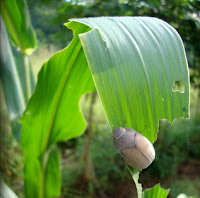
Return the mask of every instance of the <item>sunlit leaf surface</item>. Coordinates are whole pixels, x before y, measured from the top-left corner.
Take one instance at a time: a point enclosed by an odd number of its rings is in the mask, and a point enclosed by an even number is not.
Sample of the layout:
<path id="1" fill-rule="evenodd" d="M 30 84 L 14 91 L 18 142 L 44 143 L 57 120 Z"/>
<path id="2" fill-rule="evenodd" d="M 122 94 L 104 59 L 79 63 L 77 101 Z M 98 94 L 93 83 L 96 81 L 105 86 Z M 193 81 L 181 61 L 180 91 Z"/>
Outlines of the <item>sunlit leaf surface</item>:
<path id="1" fill-rule="evenodd" d="M 81 95 L 87 92 L 95 90 L 95 88 L 89 68 L 80 42 L 78 37 L 78 33 L 87 31 L 91 28 L 79 25 L 75 27 L 74 26 L 75 36 L 70 46 L 52 56 L 43 66 L 38 76 L 38 81 L 36 89 L 21 120 L 23 125 L 21 139 L 21 144 L 25 152 L 25 158 L 28 158 L 25 162 L 25 178 L 29 178 L 25 183 L 29 183 L 27 193 L 27 197 L 32 198 L 39 197 L 37 198 L 50 197 L 60 194 L 60 182 L 58 173 L 59 167 L 59 161 L 56 162 L 53 158 L 57 159 L 56 154 L 53 155 L 49 154 L 49 150 L 53 144 L 61 140 L 75 137 L 83 133 L 86 127 L 86 122 L 79 108 L 79 102 Z M 39 181 L 31 183 L 33 179 L 28 177 L 32 176 L 33 167 L 29 169 L 29 164 L 35 165 L 38 170 L 38 161 L 41 165 L 40 174 L 38 178 Z M 54 184 L 52 184 L 52 177 L 59 178 L 53 180 Z M 41 184 L 40 188 L 36 188 L 39 182 Z M 51 190 L 48 186 L 53 187 Z"/>
<path id="2" fill-rule="evenodd" d="M 166 198 L 169 192 L 169 189 L 164 189 L 160 187 L 160 184 L 158 184 L 156 185 L 150 189 L 146 189 L 143 193 L 143 198 Z"/>
<path id="3" fill-rule="evenodd" d="M 143 133 L 151 142 L 155 141 L 158 128 L 159 119 L 165 118 L 172 122 L 174 118 L 183 117 L 189 117 L 189 81 L 188 68 L 184 49 L 181 38 L 175 30 L 165 22 L 156 18 L 144 17 L 103 17 L 101 18 L 77 19 L 72 19 L 71 23 L 81 22 L 91 27 L 92 31 L 80 35 L 81 40 L 94 81 L 102 102 L 109 122 L 112 130 L 127 121 L 127 126 L 132 128 L 138 131 L 142 131 L 146 125 L 146 129 Z M 173 88 L 175 81 L 182 81 L 184 86 L 184 92 L 176 91 L 174 93 Z"/>
<path id="4" fill-rule="evenodd" d="M 78 105 L 81 95 L 86 92 L 94 90 L 93 80 L 100 96 L 103 105 L 110 125 L 112 130 L 126 121 L 128 126 L 140 132 L 146 125 L 146 129 L 143 133 L 151 142 L 155 141 L 158 127 L 159 120 L 165 118 L 171 121 L 176 117 L 189 117 L 189 84 L 188 69 L 184 49 L 180 37 L 174 29 L 165 22 L 155 18 L 143 17 L 103 17 L 101 18 L 73 19 L 66 26 L 74 31 L 74 38 L 70 45 L 65 49 L 57 53 L 48 61 L 43 66 L 38 76 L 38 83 L 35 91 L 22 118 L 23 128 L 22 133 L 21 144 L 25 152 L 25 157 L 31 155 L 32 158 L 40 160 L 41 165 L 44 169 L 44 159 L 48 159 L 49 155 L 49 150 L 53 144 L 61 140 L 75 137 L 79 135 L 84 131 L 86 124 Z M 177 91 L 173 91 L 174 82 L 182 80 L 184 87 L 184 92 Z M 38 197 L 42 197 L 45 192 L 38 192 Z M 55 166 L 47 163 L 46 168 Z M 59 185 L 55 185 L 56 193 Z M 53 159 L 48 161 L 53 164 Z M 46 180 L 44 187 L 49 181 Z M 32 198 L 31 192 L 28 197 Z M 53 178 L 49 174 L 48 178 Z"/>

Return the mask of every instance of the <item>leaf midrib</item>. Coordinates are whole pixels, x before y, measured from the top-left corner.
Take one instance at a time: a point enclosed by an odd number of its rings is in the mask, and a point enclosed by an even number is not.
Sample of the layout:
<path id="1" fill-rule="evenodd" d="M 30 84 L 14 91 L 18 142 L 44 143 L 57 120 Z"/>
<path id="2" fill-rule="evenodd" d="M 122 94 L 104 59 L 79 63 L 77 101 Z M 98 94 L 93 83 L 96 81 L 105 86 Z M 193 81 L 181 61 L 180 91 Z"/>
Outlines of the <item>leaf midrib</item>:
<path id="1" fill-rule="evenodd" d="M 59 94 L 56 101 L 53 113 L 52 112 L 52 117 L 50 123 L 49 130 L 48 128 L 47 136 L 43 152 L 45 153 L 46 150 L 49 145 L 49 142 L 50 136 L 53 126 L 55 120 L 56 112 L 57 112 L 60 101 L 60 99 L 62 96 L 64 88 L 66 84 L 66 82 L 73 66 L 79 53 L 80 53 L 81 47 L 81 45 L 78 39 L 77 39 L 79 47 L 77 47 L 76 46 L 77 52 L 72 61 L 71 65 L 70 65 L 62 84 L 60 89 Z M 71 45 L 73 43 L 72 41 Z"/>

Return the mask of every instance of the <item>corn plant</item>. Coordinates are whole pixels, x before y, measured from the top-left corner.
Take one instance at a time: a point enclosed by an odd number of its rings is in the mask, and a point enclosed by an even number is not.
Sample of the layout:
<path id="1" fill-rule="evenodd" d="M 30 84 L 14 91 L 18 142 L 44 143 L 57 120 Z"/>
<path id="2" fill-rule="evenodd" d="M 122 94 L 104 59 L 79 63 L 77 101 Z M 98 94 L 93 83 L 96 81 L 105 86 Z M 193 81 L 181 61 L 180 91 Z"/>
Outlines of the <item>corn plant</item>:
<path id="1" fill-rule="evenodd" d="M 139 131 L 146 125 L 146 129 L 142 134 L 153 143 L 156 139 L 160 119 L 168 119 L 171 123 L 175 118 L 182 117 L 189 118 L 189 75 L 187 62 L 184 47 L 181 38 L 174 28 L 160 19 L 148 17 L 102 17 L 96 18 L 72 19 L 64 25 L 73 30 L 74 37 L 71 43 L 64 49 L 56 53 L 44 64 L 39 73 L 36 87 L 20 120 L 22 127 L 20 143 L 24 151 L 24 170 L 25 192 L 26 197 L 31 198 L 50 198 L 60 196 L 61 181 L 60 166 L 60 155 L 56 143 L 62 140 L 67 140 L 81 135 L 84 131 L 87 125 L 79 106 L 79 100 L 84 93 L 91 92 L 96 89 L 103 105 L 110 127 L 111 131 L 123 124 L 125 120 L 127 126 Z M 139 198 L 145 197 L 166 197 L 169 191 L 161 188 L 159 184 L 149 189 L 143 191 L 142 186 L 138 181 L 140 170 L 135 169 L 127 166 L 131 174 L 136 185 Z M 184 91 L 175 88 L 181 82 Z M 22 1 L 16 1 L 20 4 Z"/>

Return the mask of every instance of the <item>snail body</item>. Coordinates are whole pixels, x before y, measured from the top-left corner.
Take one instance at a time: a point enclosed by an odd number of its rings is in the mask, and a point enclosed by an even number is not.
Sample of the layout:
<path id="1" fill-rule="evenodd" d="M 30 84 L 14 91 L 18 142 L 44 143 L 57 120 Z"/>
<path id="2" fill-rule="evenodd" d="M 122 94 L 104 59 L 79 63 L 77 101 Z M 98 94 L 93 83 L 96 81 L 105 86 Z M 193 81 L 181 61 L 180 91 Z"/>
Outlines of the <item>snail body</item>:
<path id="1" fill-rule="evenodd" d="M 155 158 L 155 151 L 153 146 L 149 140 L 140 133 L 130 128 L 126 127 L 125 128 L 121 127 L 117 127 L 113 132 L 113 141 L 114 145 L 116 148 L 120 153 L 125 162 L 130 166 L 137 169 L 144 169 L 148 167 L 153 161 Z"/>

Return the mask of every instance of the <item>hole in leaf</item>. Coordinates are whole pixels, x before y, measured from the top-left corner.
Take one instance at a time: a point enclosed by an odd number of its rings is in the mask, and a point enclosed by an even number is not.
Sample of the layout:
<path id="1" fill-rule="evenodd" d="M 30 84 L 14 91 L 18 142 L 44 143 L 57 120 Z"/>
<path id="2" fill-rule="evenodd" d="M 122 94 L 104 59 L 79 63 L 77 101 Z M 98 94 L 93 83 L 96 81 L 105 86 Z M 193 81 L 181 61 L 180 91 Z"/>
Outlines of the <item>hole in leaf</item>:
<path id="1" fill-rule="evenodd" d="M 181 91 L 179 92 L 184 93 L 185 89 L 185 88 L 184 84 L 182 80 L 177 80 L 179 81 L 175 81 L 173 85 L 173 89 L 171 90 L 176 91 Z"/>

